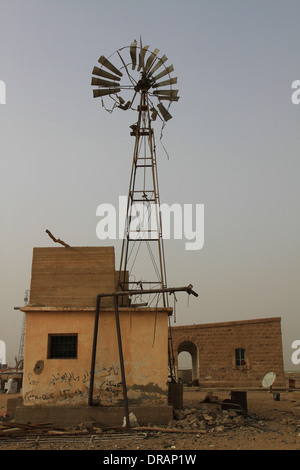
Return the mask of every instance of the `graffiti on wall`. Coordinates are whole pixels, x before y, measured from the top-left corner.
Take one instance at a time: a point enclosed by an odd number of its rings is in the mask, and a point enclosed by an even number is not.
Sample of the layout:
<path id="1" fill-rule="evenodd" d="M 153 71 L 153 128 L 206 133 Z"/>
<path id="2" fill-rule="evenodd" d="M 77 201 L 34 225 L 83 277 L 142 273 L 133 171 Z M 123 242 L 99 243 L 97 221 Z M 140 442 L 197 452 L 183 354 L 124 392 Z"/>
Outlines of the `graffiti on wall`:
<path id="1" fill-rule="evenodd" d="M 60 402 L 65 403 L 86 403 L 88 398 L 90 379 L 90 371 L 86 369 L 81 373 L 72 371 L 52 372 L 47 379 L 47 383 L 45 384 L 46 379 L 39 369 L 38 374 L 35 368 L 33 373 L 27 373 L 27 389 L 24 395 L 24 401 L 31 404 L 41 402 L 39 403 L 48 404 Z M 148 361 L 144 359 L 139 361 L 125 361 L 124 364 L 127 369 L 126 374 L 126 378 L 132 379 L 133 385 L 127 387 L 128 398 L 132 404 L 137 404 L 141 402 L 145 402 L 159 404 L 165 401 L 166 392 L 153 382 L 154 371 L 151 376 L 146 372 Z M 119 405 L 123 404 L 123 391 L 121 374 L 119 364 L 112 363 L 107 367 L 103 366 L 95 370 L 94 385 L 94 400 L 99 402 L 102 405 Z M 138 376 L 142 384 L 137 386 L 136 380 Z"/>
<path id="2" fill-rule="evenodd" d="M 45 387 L 43 382 L 36 375 L 37 373 L 35 369 L 33 373 L 27 373 L 27 383 L 30 389 L 24 394 L 24 400 L 28 402 L 37 401 L 51 401 L 59 399 L 62 400 L 73 398 L 77 400 L 81 398 L 86 398 L 88 394 L 90 378 L 90 371 L 86 370 L 81 374 L 66 371 L 62 372 L 51 373 L 47 386 Z M 102 367 L 95 370 L 95 388 L 106 392 L 106 398 L 111 402 L 122 390 L 119 375 L 119 365 L 112 364 L 108 367 Z"/>

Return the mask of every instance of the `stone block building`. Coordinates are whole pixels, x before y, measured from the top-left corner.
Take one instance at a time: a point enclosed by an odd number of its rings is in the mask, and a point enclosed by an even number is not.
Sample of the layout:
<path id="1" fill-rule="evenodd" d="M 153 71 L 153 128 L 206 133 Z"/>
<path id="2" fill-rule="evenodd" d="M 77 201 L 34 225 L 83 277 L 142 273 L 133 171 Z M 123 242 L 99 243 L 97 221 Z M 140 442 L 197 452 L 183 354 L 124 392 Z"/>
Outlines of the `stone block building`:
<path id="1" fill-rule="evenodd" d="M 279 317 L 267 318 L 205 324 L 201 324 L 182 326 L 175 326 L 171 328 L 174 358 L 178 369 L 178 355 L 184 351 L 190 353 L 192 360 L 192 379 L 202 387 L 261 388 L 264 375 L 269 372 L 274 372 L 277 376 L 273 387 L 284 388 L 285 383 L 282 344 L 281 321 Z"/>

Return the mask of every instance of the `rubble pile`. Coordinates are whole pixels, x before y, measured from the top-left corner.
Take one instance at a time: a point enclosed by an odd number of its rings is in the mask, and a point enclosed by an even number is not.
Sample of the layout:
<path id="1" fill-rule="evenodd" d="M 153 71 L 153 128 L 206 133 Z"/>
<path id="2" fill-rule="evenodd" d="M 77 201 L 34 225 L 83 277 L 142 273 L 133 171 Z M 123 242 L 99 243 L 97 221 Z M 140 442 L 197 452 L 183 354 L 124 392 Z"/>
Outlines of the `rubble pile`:
<path id="1" fill-rule="evenodd" d="M 215 428 L 220 431 L 221 431 L 228 427 L 237 426 L 235 425 L 242 426 L 251 422 L 253 422 L 254 417 L 244 415 L 235 410 L 211 410 L 208 408 L 203 407 L 200 409 L 193 408 L 175 409 L 174 412 L 174 419 L 169 423 L 169 427 L 172 428 L 198 430 L 209 430 Z M 264 423 L 260 423 L 261 426 Z"/>

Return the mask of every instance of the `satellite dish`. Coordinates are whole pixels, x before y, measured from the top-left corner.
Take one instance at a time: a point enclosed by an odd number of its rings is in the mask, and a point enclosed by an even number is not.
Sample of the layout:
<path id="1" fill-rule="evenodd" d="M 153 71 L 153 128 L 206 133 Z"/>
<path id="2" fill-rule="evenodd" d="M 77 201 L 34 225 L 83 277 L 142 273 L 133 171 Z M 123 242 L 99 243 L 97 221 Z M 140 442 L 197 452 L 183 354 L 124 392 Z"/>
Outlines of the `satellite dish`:
<path id="1" fill-rule="evenodd" d="M 262 381 L 262 386 L 265 388 L 271 388 L 276 378 L 276 374 L 273 372 L 268 372 L 264 377 Z"/>

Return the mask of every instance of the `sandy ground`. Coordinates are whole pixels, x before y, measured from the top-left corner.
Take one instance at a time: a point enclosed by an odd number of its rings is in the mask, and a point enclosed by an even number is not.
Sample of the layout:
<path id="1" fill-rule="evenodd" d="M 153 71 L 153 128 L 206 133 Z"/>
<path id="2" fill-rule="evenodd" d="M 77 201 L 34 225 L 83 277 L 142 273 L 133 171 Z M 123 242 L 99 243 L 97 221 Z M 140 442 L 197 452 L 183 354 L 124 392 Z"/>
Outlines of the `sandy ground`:
<path id="1" fill-rule="evenodd" d="M 246 424 L 227 427 L 220 430 L 215 428 L 202 433 L 175 433 L 151 431 L 144 432 L 143 437 L 138 439 L 135 431 L 124 436 L 120 439 L 116 433 L 111 434 L 110 440 L 93 441 L 90 433 L 84 443 L 63 440 L 59 443 L 47 442 L 30 441 L 30 443 L 14 441 L 13 437 L 6 439 L 0 438 L 0 450 L 21 450 L 25 449 L 56 450 L 108 450 L 112 451 L 129 450 L 135 451 L 140 450 L 188 451 L 199 450 L 300 450 L 300 391 L 292 392 L 280 392 L 280 401 L 275 401 L 272 393 L 265 391 L 247 391 L 248 415 L 256 416 L 259 420 L 260 426 L 256 428 Z M 184 407 L 197 407 L 204 398 L 208 392 L 191 389 L 184 389 Z M 19 395 L 12 395 L 0 394 L 0 417 L 6 410 L 6 399 Z M 221 400 L 230 398 L 230 392 L 214 390 L 213 394 Z"/>

